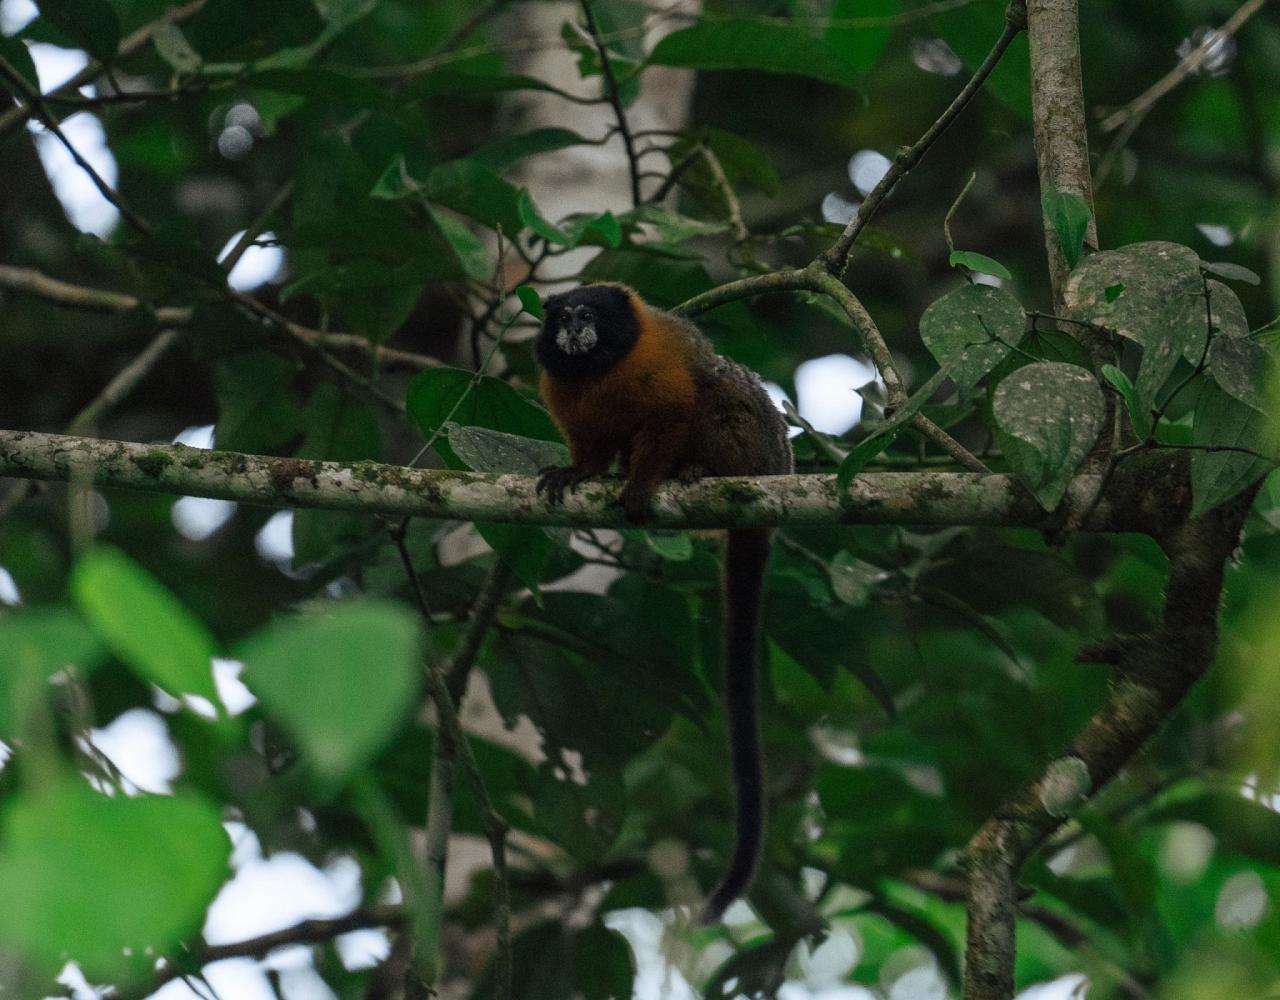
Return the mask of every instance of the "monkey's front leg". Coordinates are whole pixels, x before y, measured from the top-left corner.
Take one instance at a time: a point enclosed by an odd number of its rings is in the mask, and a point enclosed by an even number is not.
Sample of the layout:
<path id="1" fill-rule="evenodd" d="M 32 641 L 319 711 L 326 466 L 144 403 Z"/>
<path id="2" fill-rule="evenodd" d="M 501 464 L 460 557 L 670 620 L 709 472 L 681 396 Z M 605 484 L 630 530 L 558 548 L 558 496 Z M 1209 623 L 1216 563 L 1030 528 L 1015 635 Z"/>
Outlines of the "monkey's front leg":
<path id="1" fill-rule="evenodd" d="M 539 494 L 546 496 L 548 502 L 553 505 L 561 504 L 566 493 L 574 490 L 578 484 L 587 479 L 606 474 L 612 461 L 614 452 L 606 444 L 596 441 L 580 441 L 570 438 L 571 465 L 565 466 L 551 466 L 540 469 L 536 489 Z"/>
<path id="2" fill-rule="evenodd" d="M 647 425 L 635 436 L 627 458 L 628 477 L 621 498 L 628 519 L 634 522 L 642 521 L 649 512 L 653 492 L 657 485 L 673 476 L 682 467 L 692 431 L 692 423 L 681 419 L 665 419 L 661 422 Z"/>

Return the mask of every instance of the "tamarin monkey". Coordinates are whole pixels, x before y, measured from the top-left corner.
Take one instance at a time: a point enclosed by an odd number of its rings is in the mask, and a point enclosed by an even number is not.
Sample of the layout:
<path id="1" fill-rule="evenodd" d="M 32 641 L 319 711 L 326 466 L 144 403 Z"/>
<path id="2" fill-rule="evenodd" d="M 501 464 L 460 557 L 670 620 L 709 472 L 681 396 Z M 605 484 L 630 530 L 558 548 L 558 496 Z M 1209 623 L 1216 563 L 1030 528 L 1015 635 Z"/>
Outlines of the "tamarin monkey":
<path id="1" fill-rule="evenodd" d="M 656 486 L 668 478 L 786 474 L 794 469 L 786 426 L 757 376 L 744 366 L 716 354 L 708 339 L 689 321 L 647 305 L 634 290 L 623 284 L 590 284 L 546 299 L 544 325 L 535 347 L 542 369 L 540 393 L 571 448 L 571 466 L 543 469 L 537 487 L 554 504 L 585 478 L 605 475 L 616 457 L 626 478 L 621 502 L 630 520 L 643 519 Z M 749 887 L 760 851 L 765 820 L 764 779 L 756 697 L 763 578 L 772 536 L 769 529 L 728 530 L 723 579 L 724 681 L 736 799 L 736 842 L 729 868 L 707 903 L 701 920 L 711 924 Z"/>

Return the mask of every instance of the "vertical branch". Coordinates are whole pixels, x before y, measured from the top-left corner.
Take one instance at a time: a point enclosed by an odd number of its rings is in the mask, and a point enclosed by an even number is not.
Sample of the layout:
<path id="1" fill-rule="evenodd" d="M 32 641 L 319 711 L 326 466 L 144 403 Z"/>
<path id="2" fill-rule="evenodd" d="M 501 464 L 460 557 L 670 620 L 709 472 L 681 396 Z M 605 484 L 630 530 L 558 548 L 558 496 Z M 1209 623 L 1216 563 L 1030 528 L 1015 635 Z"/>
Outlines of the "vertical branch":
<path id="1" fill-rule="evenodd" d="M 1158 731 L 1213 662 L 1218 638 L 1218 612 L 1226 564 L 1238 542 L 1244 519 L 1260 486 L 1253 487 L 1234 499 L 1173 529 L 1162 541 L 1171 561 L 1161 625 L 1155 634 L 1114 638 L 1081 653 L 1081 661 L 1111 664 L 1117 677 L 1105 702 L 1077 734 L 1070 749 L 1047 767 L 1042 776 L 999 807 L 970 841 L 965 854 L 968 880 L 965 1000 L 1011 1000 L 1014 990 L 1016 887 L 1018 873 L 1026 858 L 1088 798 L 1097 794 Z"/>
<path id="2" fill-rule="evenodd" d="M 1034 142 L 1042 195 L 1052 191 L 1077 195 L 1090 207 L 1090 219 L 1085 239 L 1086 246 L 1097 249 L 1098 241 L 1093 212 L 1093 199 L 1079 51 L 1078 0 L 1027 0 L 1027 18 L 1030 47 Z M 1053 227 L 1045 218 L 1045 239 L 1055 311 L 1063 314 L 1063 290 L 1068 269 Z"/>
<path id="3" fill-rule="evenodd" d="M 430 882 L 443 897 L 448 841 L 452 828 L 454 791 L 459 753 L 480 805 L 492 851 L 495 876 L 495 922 L 497 934 L 498 1000 L 510 1000 L 512 967 L 509 882 L 506 861 L 507 824 L 497 812 L 480 773 L 478 763 L 462 729 L 458 713 L 471 670 L 477 658 L 485 636 L 497 612 L 511 574 L 507 566 L 499 560 L 488 575 L 472 607 L 471 620 L 453 656 L 444 663 L 427 667 L 428 688 L 437 712 L 437 732 L 431 768 L 424 846 L 420 861 L 430 874 Z M 430 610 L 405 542 L 406 522 L 393 527 L 392 535 L 416 603 L 428 627 L 432 624 Z M 440 967 L 438 955 L 414 956 L 407 971 L 406 993 L 412 997 L 420 984 L 430 989 Z M 443 912 L 443 898 L 436 901 L 435 912 Z"/>
<path id="4" fill-rule="evenodd" d="M 582 0 L 581 4 L 587 28 L 596 46 L 605 83 L 607 98 L 615 113 L 627 156 L 633 207 L 638 207 L 642 201 L 640 188 L 639 161 L 634 141 L 620 96 L 620 90 L 605 43 L 601 39 L 591 6 L 591 0 Z"/>

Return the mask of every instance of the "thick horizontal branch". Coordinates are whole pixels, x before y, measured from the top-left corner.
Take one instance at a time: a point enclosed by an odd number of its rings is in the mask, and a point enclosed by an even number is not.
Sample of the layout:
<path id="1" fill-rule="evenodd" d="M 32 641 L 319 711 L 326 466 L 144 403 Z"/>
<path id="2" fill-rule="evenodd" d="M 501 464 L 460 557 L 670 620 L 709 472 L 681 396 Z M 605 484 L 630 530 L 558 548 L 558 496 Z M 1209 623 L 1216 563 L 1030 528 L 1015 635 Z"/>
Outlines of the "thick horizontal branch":
<path id="1" fill-rule="evenodd" d="M 151 445 L 21 431 L 0 431 L 0 476 L 52 481 L 73 480 L 108 487 L 224 499 L 259 505 L 353 511 L 374 514 L 564 526 L 622 527 L 628 525 L 618 503 L 619 483 L 607 481 L 585 483 L 561 505 L 552 506 L 537 494 L 533 477 L 419 469 L 370 462 L 340 463 L 201 450 L 179 445 Z M 1049 515 L 1008 475 L 921 471 L 867 473 L 856 477 L 843 497 L 831 475 L 709 479 L 687 486 L 668 484 L 657 491 L 649 526 L 671 528 L 717 528 L 795 524 L 868 523 L 1017 526 L 1056 529 L 1075 505 L 1089 506 L 1099 485 L 1096 476 L 1080 476 L 1071 483 L 1063 509 Z M 1184 513 L 1187 494 L 1183 464 L 1176 457 L 1155 454 L 1128 462 L 1084 520 L 1086 530 L 1158 533 Z"/>

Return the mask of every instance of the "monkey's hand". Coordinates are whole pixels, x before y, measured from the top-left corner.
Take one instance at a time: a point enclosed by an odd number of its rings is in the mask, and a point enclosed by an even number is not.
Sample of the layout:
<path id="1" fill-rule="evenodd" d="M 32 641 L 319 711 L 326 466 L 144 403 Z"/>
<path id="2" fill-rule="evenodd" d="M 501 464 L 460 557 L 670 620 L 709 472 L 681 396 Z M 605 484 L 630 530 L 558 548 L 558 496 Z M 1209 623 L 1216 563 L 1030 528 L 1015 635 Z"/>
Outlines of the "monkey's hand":
<path id="1" fill-rule="evenodd" d="M 548 503 L 554 506 L 562 503 L 566 493 L 574 490 L 579 483 L 591 477 L 591 472 L 583 466 L 571 465 L 569 466 L 550 466 L 540 469 L 536 489 L 537 493 L 546 496 Z"/>

